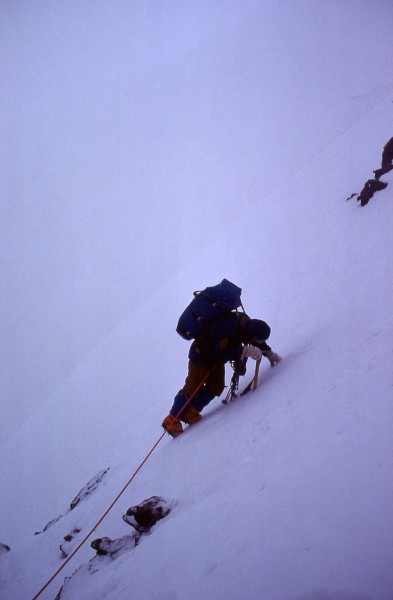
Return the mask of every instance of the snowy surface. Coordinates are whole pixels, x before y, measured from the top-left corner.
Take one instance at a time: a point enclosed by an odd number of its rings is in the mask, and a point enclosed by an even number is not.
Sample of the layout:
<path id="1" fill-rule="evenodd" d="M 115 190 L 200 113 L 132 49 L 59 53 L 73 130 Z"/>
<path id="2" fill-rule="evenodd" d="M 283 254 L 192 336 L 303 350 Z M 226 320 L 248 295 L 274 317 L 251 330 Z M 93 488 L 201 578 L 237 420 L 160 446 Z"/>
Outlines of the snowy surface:
<path id="1" fill-rule="evenodd" d="M 101 517 L 161 434 L 161 422 L 186 374 L 188 344 L 174 332 L 178 317 L 194 291 L 228 278 L 241 287 L 247 313 L 272 325 L 271 345 L 284 359 L 274 370 L 262 362 L 259 390 L 225 407 L 216 399 L 205 412 L 205 419 L 175 441 L 166 436 L 97 530 L 40 597 L 53 600 L 66 577 L 95 557 L 89 542 L 98 537 L 120 538 L 132 532 L 121 516 L 132 506 L 155 494 L 176 502 L 173 512 L 142 539 L 140 545 L 70 585 L 63 595 L 66 600 L 239 600 L 393 600 L 393 371 L 393 180 L 363 208 L 347 196 L 358 191 L 379 165 L 383 145 L 393 134 L 393 5 L 386 1 L 236 1 L 89 2 L 43 0 L 39 3 L 6 1 L 0 4 L 0 65 L 5 93 L 1 98 L 1 275 L 1 496 L 0 541 L 12 549 L 0 557 L 0 597 L 10 600 L 32 598 L 64 561 L 59 546 L 71 531 L 79 528 L 81 540 Z M 69 503 L 89 480 L 108 466 L 109 470 L 96 490 L 68 512 Z M 40 536 L 33 534 L 59 515 L 65 515 Z"/>

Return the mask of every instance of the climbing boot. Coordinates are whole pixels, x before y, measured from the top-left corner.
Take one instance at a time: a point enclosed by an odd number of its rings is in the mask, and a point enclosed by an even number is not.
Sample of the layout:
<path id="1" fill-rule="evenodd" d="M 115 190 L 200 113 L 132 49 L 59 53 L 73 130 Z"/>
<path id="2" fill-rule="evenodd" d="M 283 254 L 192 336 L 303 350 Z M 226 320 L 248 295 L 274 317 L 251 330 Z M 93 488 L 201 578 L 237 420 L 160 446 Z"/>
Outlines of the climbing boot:
<path id="1" fill-rule="evenodd" d="M 174 415 L 169 414 L 164 420 L 162 423 L 162 426 L 168 433 L 170 435 L 174 438 L 177 437 L 183 433 L 183 428 L 181 423 L 180 420 L 173 416 Z"/>
<path id="2" fill-rule="evenodd" d="M 184 422 L 191 425 L 196 423 L 202 419 L 202 415 L 192 406 L 188 406 L 182 414 L 181 413 L 180 420 Z"/>

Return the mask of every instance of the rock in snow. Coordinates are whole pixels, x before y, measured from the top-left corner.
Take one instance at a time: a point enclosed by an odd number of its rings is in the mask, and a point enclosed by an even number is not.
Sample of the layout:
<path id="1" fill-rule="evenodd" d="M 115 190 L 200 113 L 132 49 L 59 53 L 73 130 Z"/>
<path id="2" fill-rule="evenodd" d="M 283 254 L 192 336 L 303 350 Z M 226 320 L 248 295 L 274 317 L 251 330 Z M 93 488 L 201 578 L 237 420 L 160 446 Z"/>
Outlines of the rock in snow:
<path id="1" fill-rule="evenodd" d="M 65 558 L 69 556 L 72 552 L 76 546 L 76 542 L 77 536 L 81 531 L 81 529 L 77 527 L 74 527 L 71 532 L 71 533 L 65 536 L 64 537 L 64 542 L 60 545 L 60 549 L 62 553 Z"/>
<path id="2" fill-rule="evenodd" d="M 109 469 L 109 467 L 99 472 L 95 477 L 94 477 L 83 487 L 72 501 L 70 505 L 70 509 L 73 510 L 82 499 L 94 492 L 97 487 Z"/>
<path id="3" fill-rule="evenodd" d="M 129 508 L 123 518 L 125 522 L 133 527 L 138 532 L 142 534 L 150 533 L 150 529 L 155 525 L 157 521 L 163 519 L 169 514 L 173 507 L 173 502 L 168 502 L 158 496 L 154 496 L 133 507 Z"/>
<path id="4" fill-rule="evenodd" d="M 0 543 L 0 555 L 10 552 L 11 549 L 10 548 L 8 545 Z"/>
<path id="5" fill-rule="evenodd" d="M 154 496 L 128 509 L 122 519 L 135 529 L 131 534 L 126 535 L 114 540 L 108 537 L 97 538 L 91 542 L 91 546 L 98 554 L 90 560 L 88 564 L 81 565 L 70 577 L 64 579 L 64 583 L 57 595 L 55 600 L 61 600 L 67 598 L 69 593 L 71 598 L 76 590 L 81 590 L 86 576 L 94 574 L 104 565 L 110 563 L 126 552 L 135 548 L 138 544 L 142 536 L 151 533 L 151 528 L 160 520 L 166 517 L 171 511 L 175 505 L 175 501 L 171 500 L 166 500 L 158 496 Z"/>
<path id="6" fill-rule="evenodd" d="M 94 492 L 110 468 L 110 467 L 102 470 L 85 485 L 78 493 L 75 497 L 70 504 L 70 508 L 63 514 L 53 519 L 47 523 L 43 530 L 35 533 L 34 535 L 38 535 L 46 531 L 76 507 L 79 503 L 83 499 Z"/>
<path id="7" fill-rule="evenodd" d="M 103 556 L 108 555 L 113 556 L 122 550 L 128 550 L 134 548 L 137 544 L 139 540 L 140 536 L 137 532 L 135 532 L 130 535 L 126 535 L 120 538 L 113 540 L 107 537 L 99 538 L 95 540 L 91 543 L 91 547 L 96 550 L 98 556 Z"/>

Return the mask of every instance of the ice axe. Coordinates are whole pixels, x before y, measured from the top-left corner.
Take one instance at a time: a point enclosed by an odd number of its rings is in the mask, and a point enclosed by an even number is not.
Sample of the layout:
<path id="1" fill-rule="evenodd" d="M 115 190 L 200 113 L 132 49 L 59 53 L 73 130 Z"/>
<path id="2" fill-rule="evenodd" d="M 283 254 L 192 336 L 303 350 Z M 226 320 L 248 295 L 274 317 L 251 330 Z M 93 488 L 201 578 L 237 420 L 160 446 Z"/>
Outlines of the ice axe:
<path id="1" fill-rule="evenodd" d="M 254 377 L 253 378 L 250 382 L 244 389 L 239 396 L 243 396 L 248 393 L 251 389 L 255 391 L 258 385 L 259 367 L 260 369 L 261 358 L 260 358 L 256 361 Z"/>

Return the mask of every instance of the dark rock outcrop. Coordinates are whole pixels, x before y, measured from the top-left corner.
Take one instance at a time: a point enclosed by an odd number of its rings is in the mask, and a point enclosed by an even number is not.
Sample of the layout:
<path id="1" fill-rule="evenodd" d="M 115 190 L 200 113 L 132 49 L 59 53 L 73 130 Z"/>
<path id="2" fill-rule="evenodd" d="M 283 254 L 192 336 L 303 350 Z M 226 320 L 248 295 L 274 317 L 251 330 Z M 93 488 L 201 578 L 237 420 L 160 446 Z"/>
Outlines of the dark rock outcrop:
<path id="1" fill-rule="evenodd" d="M 82 500 L 87 496 L 94 492 L 97 487 L 102 480 L 109 469 L 109 467 L 99 472 L 95 477 L 94 477 L 80 490 L 76 496 L 72 501 L 70 505 L 70 509 L 73 510 L 79 503 Z"/>
<path id="2" fill-rule="evenodd" d="M 132 533 L 113 540 L 108 537 L 97 538 L 91 542 L 91 546 L 97 553 L 88 563 L 80 566 L 71 576 L 66 578 L 63 585 L 57 595 L 55 600 L 60 600 L 65 597 L 69 585 L 72 578 L 72 590 L 80 587 L 82 596 L 83 586 L 87 576 L 92 575 L 105 566 L 115 560 L 120 556 L 136 547 L 143 536 L 151 533 L 151 528 L 160 520 L 166 517 L 171 511 L 175 505 L 175 502 L 166 500 L 158 496 L 153 496 L 137 505 L 129 508 L 123 518 L 125 522 L 133 527 Z"/>
<path id="3" fill-rule="evenodd" d="M 130 535 L 126 535 L 120 538 L 113 540 L 107 537 L 99 538 L 95 540 L 91 543 L 91 547 L 96 550 L 98 556 L 105 556 L 109 555 L 113 557 L 113 558 L 121 552 L 132 549 L 136 546 L 139 540 L 140 536 L 137 532 Z"/>
<path id="4" fill-rule="evenodd" d="M 68 557 L 72 552 L 76 546 L 75 542 L 78 535 L 81 531 L 78 527 L 74 527 L 71 532 L 71 533 L 64 536 L 64 542 L 60 545 L 60 549 L 64 558 Z"/>
<path id="5" fill-rule="evenodd" d="M 110 467 L 109 467 L 101 471 L 86 484 L 78 493 L 72 501 L 68 510 L 63 514 L 55 518 L 48 522 L 42 531 L 35 532 L 34 535 L 38 535 L 46 531 L 71 511 L 85 498 L 93 493 L 101 482 L 108 471 L 109 471 Z"/>
<path id="6" fill-rule="evenodd" d="M 150 533 L 150 529 L 160 520 L 166 517 L 172 510 L 174 503 L 170 501 L 167 501 L 158 496 L 153 496 L 139 504 L 128 509 L 125 515 L 123 515 L 123 520 L 141 534 L 146 534 Z"/>
<path id="7" fill-rule="evenodd" d="M 10 547 L 8 545 L 0 543 L 0 555 L 5 554 L 11 551 Z"/>

